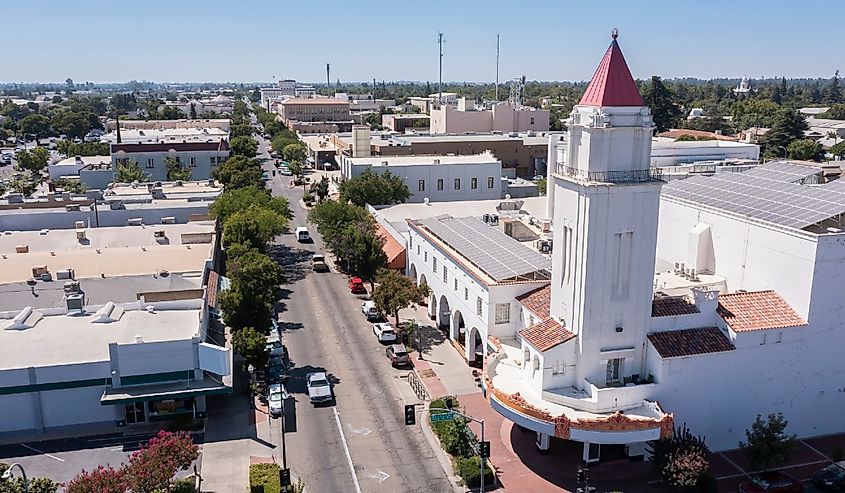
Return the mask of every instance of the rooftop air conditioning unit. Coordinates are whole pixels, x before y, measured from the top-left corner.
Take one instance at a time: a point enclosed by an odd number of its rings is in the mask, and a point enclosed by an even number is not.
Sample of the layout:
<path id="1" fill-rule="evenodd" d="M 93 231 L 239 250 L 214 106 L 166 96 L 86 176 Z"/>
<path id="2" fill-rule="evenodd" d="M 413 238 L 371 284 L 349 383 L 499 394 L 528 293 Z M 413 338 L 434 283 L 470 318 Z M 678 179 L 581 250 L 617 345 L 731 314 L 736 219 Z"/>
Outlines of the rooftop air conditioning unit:
<path id="1" fill-rule="evenodd" d="M 65 298 L 66 306 L 68 314 L 80 314 L 84 312 L 84 307 L 85 299 L 83 293 L 74 293 L 68 294 Z"/>
<path id="2" fill-rule="evenodd" d="M 140 226 L 144 223 L 143 222 L 142 218 L 129 218 L 127 222 L 128 226 Z"/>
<path id="3" fill-rule="evenodd" d="M 490 217 L 490 224 L 493 225 L 497 225 L 499 222 L 499 216 L 495 214 L 491 214 Z"/>
<path id="4" fill-rule="evenodd" d="M 114 200 L 109 203 L 109 206 L 111 210 L 120 210 L 125 209 L 125 206 L 122 200 Z"/>
<path id="5" fill-rule="evenodd" d="M 170 216 L 166 217 L 162 217 L 161 220 L 161 224 L 174 224 L 176 223 L 175 218 L 174 216 Z"/>
<path id="6" fill-rule="evenodd" d="M 154 237 L 157 238 L 166 238 L 166 235 L 164 230 L 157 230 L 155 231 L 154 232 Z"/>
<path id="7" fill-rule="evenodd" d="M 484 214 L 482 217 L 483 222 L 489 224 L 491 219 L 491 215 L 489 214 Z"/>
<path id="8" fill-rule="evenodd" d="M 74 277 L 74 271 L 71 267 L 66 269 L 60 270 L 56 272 L 56 279 L 59 280 L 72 280 Z"/>
<path id="9" fill-rule="evenodd" d="M 177 180 L 174 182 L 174 186 L 179 187 L 183 186 L 183 184 L 182 180 Z"/>
<path id="10" fill-rule="evenodd" d="M 87 239 L 86 231 L 84 229 L 80 229 L 76 231 L 77 242 L 85 242 Z"/>
<path id="11" fill-rule="evenodd" d="M 38 279 L 36 278 L 41 278 L 43 274 L 48 273 L 48 267 L 45 265 L 40 265 L 38 266 L 33 266 L 32 269 L 32 277 Z"/>
<path id="12" fill-rule="evenodd" d="M 71 280 L 64 283 L 63 286 L 63 290 L 65 294 L 77 293 L 81 293 L 82 291 L 80 286 L 80 282 Z M 67 269 L 71 271 L 73 269 Z"/>
<path id="13" fill-rule="evenodd" d="M 78 204 L 69 204 L 65 206 L 67 212 L 71 212 L 80 211 L 80 205 Z"/>

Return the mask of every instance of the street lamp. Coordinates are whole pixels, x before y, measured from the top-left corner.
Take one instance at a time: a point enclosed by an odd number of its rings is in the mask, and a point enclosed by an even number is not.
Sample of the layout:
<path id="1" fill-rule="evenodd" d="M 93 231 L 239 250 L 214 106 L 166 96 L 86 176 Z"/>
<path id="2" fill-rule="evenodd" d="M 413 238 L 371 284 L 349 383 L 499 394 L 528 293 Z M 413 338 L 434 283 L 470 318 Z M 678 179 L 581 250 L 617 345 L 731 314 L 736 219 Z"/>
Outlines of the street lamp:
<path id="1" fill-rule="evenodd" d="M 12 470 L 15 466 L 19 469 L 23 478 L 24 488 L 24 493 L 28 493 L 28 480 L 24 468 L 18 463 L 13 463 L 2 473 L 2 479 L 7 480 L 12 479 Z"/>
<path id="2" fill-rule="evenodd" d="M 787 148 L 783 146 L 778 146 L 779 149 L 783 149 L 784 153 L 784 159 L 788 158 L 787 157 Z"/>

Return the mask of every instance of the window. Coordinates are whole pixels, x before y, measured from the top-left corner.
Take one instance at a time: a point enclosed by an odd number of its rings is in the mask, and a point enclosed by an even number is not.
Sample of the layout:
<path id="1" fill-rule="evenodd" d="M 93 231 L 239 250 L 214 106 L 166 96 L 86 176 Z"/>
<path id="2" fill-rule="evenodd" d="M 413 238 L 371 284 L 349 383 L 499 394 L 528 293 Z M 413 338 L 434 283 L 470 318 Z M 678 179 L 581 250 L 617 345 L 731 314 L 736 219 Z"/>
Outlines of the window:
<path id="1" fill-rule="evenodd" d="M 413 236 L 410 236 L 409 239 L 409 247 L 413 248 Z"/>
<path id="2" fill-rule="evenodd" d="M 417 255 L 421 254 L 420 253 L 420 246 L 421 245 L 417 244 Z"/>
<path id="3" fill-rule="evenodd" d="M 535 117 L 530 117 L 530 125 L 534 125 L 535 123 Z"/>
<path id="4" fill-rule="evenodd" d="M 614 358 L 607 361 L 606 382 L 607 386 L 608 385 L 616 384 L 621 382 L 622 366 L 624 358 Z"/>
<path id="5" fill-rule="evenodd" d="M 442 269 L 442 279 L 444 283 L 448 282 L 448 271 L 446 266 L 444 265 Z"/>
<path id="6" fill-rule="evenodd" d="M 562 360 L 556 360 L 552 368 L 552 373 L 553 375 L 562 374 L 560 375 L 565 374 L 565 362 Z"/>
<path id="7" fill-rule="evenodd" d="M 456 276 L 454 279 L 454 290 L 457 291 L 458 289 L 458 280 Z"/>
<path id="8" fill-rule="evenodd" d="M 217 158 L 215 156 L 211 156 L 210 159 L 210 166 L 215 166 L 217 162 Z"/>
<path id="9" fill-rule="evenodd" d="M 192 167 L 196 167 L 196 159 L 195 157 L 191 157 L 190 159 L 189 157 L 189 166 Z"/>
<path id="10" fill-rule="evenodd" d="M 464 297 L 465 301 L 468 301 L 468 295 L 469 297 L 468 288 L 465 287 L 464 292 Z"/>
<path id="11" fill-rule="evenodd" d="M 433 264 L 432 267 L 433 271 L 435 271 L 436 273 L 437 267 L 437 258 L 433 256 L 432 257 Z"/>
<path id="12" fill-rule="evenodd" d="M 424 252 L 424 262 L 427 262 L 428 258 L 428 252 L 426 252 L 428 251 Z"/>
<path id="13" fill-rule="evenodd" d="M 487 187 L 490 189 L 494 188 L 494 177 L 488 177 L 487 180 Z"/>
<path id="14" fill-rule="evenodd" d="M 461 188 L 461 182 L 460 178 L 455 178 L 454 181 L 454 190 L 460 190 Z"/>
<path id="15" fill-rule="evenodd" d="M 181 163 L 181 160 L 179 156 L 176 156 L 174 159 L 174 160 L 177 165 Z"/>
<path id="16" fill-rule="evenodd" d="M 477 178 L 471 178 L 471 188 L 472 190 L 476 190 L 478 187 L 478 182 Z"/>
<path id="17" fill-rule="evenodd" d="M 510 303 L 497 303 L 495 306 L 495 324 L 505 324 L 510 322 Z"/>
<path id="18" fill-rule="evenodd" d="M 482 316 L 483 312 L 483 303 L 481 297 L 477 297 L 476 307 L 476 311 L 478 316 Z"/>
<path id="19" fill-rule="evenodd" d="M 150 169 L 154 168 L 154 160 L 153 158 L 149 158 L 147 159 L 146 168 L 149 169 Z"/>
<path id="20" fill-rule="evenodd" d="M 419 180 L 418 183 L 418 191 L 423 192 L 425 191 L 425 180 Z"/>
<path id="21" fill-rule="evenodd" d="M 444 187 L 443 179 L 438 179 L 437 182 L 437 189 L 438 191 L 442 191 Z"/>

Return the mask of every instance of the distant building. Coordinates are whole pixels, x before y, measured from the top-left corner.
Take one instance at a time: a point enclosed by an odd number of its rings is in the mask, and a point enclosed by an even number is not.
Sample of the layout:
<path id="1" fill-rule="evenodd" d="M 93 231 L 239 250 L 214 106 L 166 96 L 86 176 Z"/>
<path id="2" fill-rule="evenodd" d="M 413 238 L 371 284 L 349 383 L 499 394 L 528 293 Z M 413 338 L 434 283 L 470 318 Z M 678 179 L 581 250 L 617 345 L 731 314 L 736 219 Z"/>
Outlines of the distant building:
<path id="1" fill-rule="evenodd" d="M 336 99 L 349 101 L 350 105 L 350 111 L 354 113 L 366 111 L 379 111 L 385 108 L 396 105 L 396 101 L 392 99 L 377 99 L 370 93 L 362 94 L 335 93 L 334 98 Z"/>
<path id="2" fill-rule="evenodd" d="M 738 86 L 732 90 L 735 94 L 742 95 L 747 94 L 753 91 L 749 80 L 747 77 L 743 77 L 740 82 Z"/>
<path id="3" fill-rule="evenodd" d="M 524 106 L 516 106 L 510 103 L 494 103 L 491 109 L 476 109 L 473 102 L 464 98 L 459 98 L 455 107 L 444 105 L 430 109 L 431 120 L 430 130 L 432 134 L 502 132 L 549 131 L 550 111 Z"/>
<path id="4" fill-rule="evenodd" d="M 687 119 L 691 120 L 704 117 L 704 112 L 703 108 L 692 108 L 689 113 Z"/>
<path id="5" fill-rule="evenodd" d="M 393 132 L 404 133 L 408 130 L 429 132 L 430 126 L 430 116 L 425 114 L 384 114 L 382 117 L 382 126 Z"/>

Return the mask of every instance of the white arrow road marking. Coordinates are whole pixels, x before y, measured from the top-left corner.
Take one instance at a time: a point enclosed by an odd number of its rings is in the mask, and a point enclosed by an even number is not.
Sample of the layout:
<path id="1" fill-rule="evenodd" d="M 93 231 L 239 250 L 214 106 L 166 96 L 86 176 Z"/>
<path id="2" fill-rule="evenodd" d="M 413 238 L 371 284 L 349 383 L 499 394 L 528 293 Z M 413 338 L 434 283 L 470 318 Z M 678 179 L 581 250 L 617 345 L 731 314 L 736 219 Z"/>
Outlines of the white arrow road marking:
<path id="1" fill-rule="evenodd" d="M 351 423 L 348 423 L 349 428 L 352 433 L 358 434 L 364 436 L 368 436 L 371 432 L 371 430 L 366 427 L 356 428 L 355 429 Z"/>
<path id="2" fill-rule="evenodd" d="M 364 477 L 377 480 L 379 484 L 383 483 L 386 480 L 391 477 L 390 475 L 379 469 L 378 469 L 376 473 L 373 473 L 365 469 L 362 474 Z"/>

